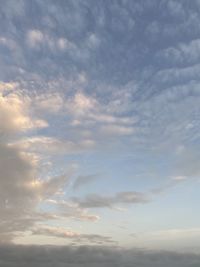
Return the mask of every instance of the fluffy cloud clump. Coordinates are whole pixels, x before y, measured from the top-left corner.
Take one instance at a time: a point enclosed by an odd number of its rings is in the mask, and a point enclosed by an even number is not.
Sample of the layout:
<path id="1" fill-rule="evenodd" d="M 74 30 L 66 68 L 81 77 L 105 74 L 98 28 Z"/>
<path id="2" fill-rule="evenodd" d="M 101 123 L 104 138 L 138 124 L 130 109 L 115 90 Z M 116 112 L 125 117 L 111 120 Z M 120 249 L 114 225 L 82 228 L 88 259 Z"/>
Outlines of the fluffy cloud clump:
<path id="1" fill-rule="evenodd" d="M 0 242 L 8 242 L 14 237 L 17 231 L 22 231 L 33 224 L 36 219 L 35 216 L 37 217 L 36 213 L 32 214 L 32 212 L 35 208 L 39 200 L 36 187 L 33 182 L 37 179 L 37 159 L 33 154 L 25 153 L 19 146 L 15 148 L 9 145 L 9 142 L 16 138 L 28 130 L 48 126 L 45 121 L 33 118 L 28 114 L 29 106 L 29 98 L 23 98 L 15 84 L 4 84 L 1 84 L 0 103 L 0 184 L 1 182 L 0 191 L 0 212 L 1 216 L 0 231 Z"/>
<path id="2" fill-rule="evenodd" d="M 34 235 L 37 230 L 37 235 L 43 234 L 44 235 L 54 235 L 52 231 L 42 229 L 35 227 L 39 222 L 43 222 L 47 220 L 57 218 L 57 210 L 48 213 L 40 209 L 40 205 L 45 202 L 50 206 L 52 203 L 48 199 L 53 198 L 54 195 L 61 193 L 62 189 L 66 186 L 72 173 L 70 171 L 68 174 L 44 178 L 39 177 L 40 161 L 40 156 L 38 152 L 42 153 L 35 145 L 37 139 L 32 131 L 48 125 L 46 121 L 35 118 L 31 112 L 31 99 L 20 91 L 17 84 L 0 83 L 0 186 L 0 213 L 1 217 L 0 224 L 0 243 L 5 243 L 13 241 L 18 236 L 29 230 Z M 98 217 L 87 213 L 84 209 L 67 206 L 60 216 L 63 218 L 67 217 L 93 221 L 98 219 Z M 49 147 L 49 139 L 50 143 L 51 147 L 53 138 L 43 137 L 42 141 Z M 27 137 L 30 142 L 24 142 Z M 66 239 L 70 235 L 65 235 Z M 57 140 L 53 142 L 57 144 Z"/>
<path id="3" fill-rule="evenodd" d="M 28 98 L 22 97 L 22 96 L 19 91 L 16 90 L 16 87 L 13 91 L 7 92 L 8 89 L 14 87 L 14 85 L 10 84 L 5 84 L 5 90 L 3 90 L 3 84 L 1 84 L 2 90 L 1 94 L 0 95 L 0 131 L 1 135 L 5 135 L 17 133 L 31 129 L 45 127 L 47 126 L 47 122 L 38 119 L 32 118 L 28 115 L 28 110 L 30 103 L 30 99 Z"/>

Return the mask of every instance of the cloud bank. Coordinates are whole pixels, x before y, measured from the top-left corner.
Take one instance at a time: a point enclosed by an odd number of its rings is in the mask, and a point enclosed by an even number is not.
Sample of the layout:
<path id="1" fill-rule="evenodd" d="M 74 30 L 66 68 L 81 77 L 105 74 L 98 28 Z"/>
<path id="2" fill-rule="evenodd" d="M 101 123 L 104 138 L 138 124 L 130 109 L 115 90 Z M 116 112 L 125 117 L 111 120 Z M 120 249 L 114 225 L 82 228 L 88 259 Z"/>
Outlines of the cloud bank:
<path id="1" fill-rule="evenodd" d="M 86 246 L 76 247 L 31 246 L 0 246 L 0 267 L 24 267 L 28 266 L 33 267 L 37 266 L 42 267 L 50 266 L 63 267 L 67 266 L 72 267 L 80 267 L 84 266 L 91 267 L 98 267 L 102 266 L 107 267 L 131 267 L 135 266 L 140 267 L 191 267 L 198 267 L 200 263 L 200 256 L 197 254 L 191 254 L 187 253 L 185 254 L 172 252 L 160 251 L 156 252 L 154 251 L 136 250 L 132 249 L 128 250 L 124 249 L 108 247 L 88 247 Z"/>

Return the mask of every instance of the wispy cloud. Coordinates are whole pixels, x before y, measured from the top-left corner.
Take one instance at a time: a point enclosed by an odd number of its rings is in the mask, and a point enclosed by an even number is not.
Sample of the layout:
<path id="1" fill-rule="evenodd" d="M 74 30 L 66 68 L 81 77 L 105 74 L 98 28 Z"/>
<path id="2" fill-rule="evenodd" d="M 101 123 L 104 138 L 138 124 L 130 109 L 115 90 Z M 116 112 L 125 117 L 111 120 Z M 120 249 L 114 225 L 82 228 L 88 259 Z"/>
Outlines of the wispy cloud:
<path id="1" fill-rule="evenodd" d="M 98 179 L 98 175 L 89 175 L 85 176 L 78 176 L 75 180 L 73 184 L 73 189 L 76 190 L 92 182 L 93 182 Z"/>
<path id="2" fill-rule="evenodd" d="M 92 244 L 90 243 L 102 245 L 103 244 L 115 244 L 115 242 L 109 237 L 96 234 L 83 234 L 62 228 L 57 227 L 43 226 L 41 226 L 32 230 L 32 235 L 41 235 L 45 236 L 56 237 L 66 239 L 70 239 L 74 241 L 72 242 L 79 244 L 83 242 L 83 243 L 87 243 Z"/>
<path id="3" fill-rule="evenodd" d="M 140 204 L 145 203 L 149 201 L 149 196 L 142 193 L 131 191 L 129 192 L 120 192 L 113 196 L 106 196 L 98 195 L 94 194 L 86 196 L 84 199 L 81 199 L 74 197 L 71 199 L 81 207 L 88 208 L 110 208 L 114 207 L 118 204 Z"/>

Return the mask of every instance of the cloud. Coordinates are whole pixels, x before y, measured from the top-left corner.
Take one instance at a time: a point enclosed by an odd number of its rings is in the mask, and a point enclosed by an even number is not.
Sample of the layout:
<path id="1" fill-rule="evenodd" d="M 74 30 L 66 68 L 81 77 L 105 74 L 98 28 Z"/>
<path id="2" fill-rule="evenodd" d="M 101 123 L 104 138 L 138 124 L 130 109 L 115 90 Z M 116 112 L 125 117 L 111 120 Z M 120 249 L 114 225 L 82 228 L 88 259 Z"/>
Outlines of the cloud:
<path id="1" fill-rule="evenodd" d="M 64 52 L 68 50 L 76 50 L 76 45 L 71 42 L 65 38 L 64 37 L 58 38 L 57 38 L 54 36 L 52 36 L 39 30 L 33 29 L 34 30 L 29 30 L 27 33 L 27 44 L 28 44 L 30 48 L 38 50 L 39 49 L 43 48 L 47 48 L 51 50 L 52 52 L 61 51 L 59 52 Z"/>
<path id="2" fill-rule="evenodd" d="M 36 223 L 48 220 L 55 220 L 60 216 L 63 218 L 71 218 L 81 220 L 94 221 L 98 219 L 98 216 L 90 214 L 85 210 L 83 209 L 68 206 L 63 204 L 62 207 L 57 205 L 53 212 L 46 212 L 40 209 L 40 204 L 44 203 L 47 199 L 55 197 L 57 194 L 62 192 L 72 176 L 72 169 L 67 174 L 56 177 L 51 177 L 48 179 L 39 179 L 39 162 L 35 160 L 32 154 L 24 152 L 22 147 L 19 146 L 15 147 L 2 143 L 0 146 L 0 180 L 1 184 L 0 191 L 0 203 L 1 201 L 0 210 L 1 217 L 0 228 L 0 242 L 10 242 L 23 232 L 31 229 Z M 49 203 L 52 209 L 53 204 L 50 201 Z"/>
<path id="3" fill-rule="evenodd" d="M 76 190 L 96 180 L 97 179 L 97 175 L 89 175 L 85 176 L 81 175 L 82 176 L 78 176 L 74 182 L 73 185 L 73 189 Z"/>
<path id="4" fill-rule="evenodd" d="M 42 94 L 35 97 L 35 99 L 34 103 L 36 107 L 39 111 L 44 111 L 48 113 L 56 113 L 60 111 L 63 107 L 64 103 L 64 100 L 62 95 L 57 93 L 45 93 L 47 94 Z"/>
<path id="5" fill-rule="evenodd" d="M 94 97 L 86 95 L 82 93 L 76 93 L 72 99 L 67 99 L 67 102 L 66 106 L 67 110 L 71 113 L 71 121 L 72 119 L 71 125 L 76 129 L 83 129 L 87 128 L 87 129 L 94 137 L 97 141 L 105 139 L 105 137 L 111 137 L 126 136 L 134 134 L 134 129 L 133 125 L 137 122 L 136 118 L 129 116 L 120 116 L 116 114 L 111 110 L 108 109 L 111 107 L 111 100 L 107 104 L 103 104 Z M 95 126 L 95 132 L 93 130 Z"/>
<path id="6" fill-rule="evenodd" d="M 178 68 L 176 67 L 168 69 L 164 69 L 157 72 L 153 79 L 154 81 L 155 82 L 159 84 L 170 85 L 168 84 L 172 85 L 178 83 L 182 83 L 183 85 L 186 81 L 187 82 L 194 80 L 198 80 L 198 75 L 200 68 L 200 64 L 196 64 L 188 67 L 180 68 Z"/>
<path id="7" fill-rule="evenodd" d="M 60 192 L 60 190 L 64 190 L 64 189 L 68 182 L 70 177 L 71 177 L 72 173 L 70 174 L 66 175 L 61 175 L 57 177 L 49 178 L 51 179 L 40 181 L 42 180 L 36 180 L 31 183 L 30 186 L 36 188 L 37 192 L 41 199 L 46 199 L 50 197 L 52 197 L 56 194 Z"/>
<path id="8" fill-rule="evenodd" d="M 142 193 L 131 191 L 129 192 L 121 192 L 117 193 L 113 196 L 104 196 L 96 194 L 87 195 L 84 199 L 76 198 L 78 197 L 74 197 L 71 199 L 81 207 L 86 208 L 111 208 L 115 207 L 118 204 L 142 204 L 150 201 L 149 196 Z"/>
<path id="9" fill-rule="evenodd" d="M 176 169 L 177 173 L 179 173 L 182 178 L 183 175 L 183 177 L 185 176 L 189 178 L 196 177 L 198 177 L 200 173 L 200 168 L 199 153 L 200 152 L 195 149 L 185 148 L 178 156 L 176 162 Z"/>
<path id="10" fill-rule="evenodd" d="M 106 243 L 110 244 L 111 243 L 116 243 L 109 237 L 96 234 L 83 234 L 69 230 L 63 228 L 57 227 L 44 226 L 40 226 L 40 227 L 33 229 L 32 230 L 32 235 L 40 235 L 45 236 L 56 237 L 65 239 L 69 239 L 73 240 L 74 243 L 79 243 L 79 244 L 83 242 L 85 243 L 102 244 Z"/>
<path id="11" fill-rule="evenodd" d="M 129 127 L 117 125 L 111 124 L 112 125 L 102 126 L 100 129 L 101 133 L 109 136 L 115 136 L 126 135 L 130 135 L 134 133 L 134 129 L 133 127 Z"/>
<path id="12" fill-rule="evenodd" d="M 18 91 L 8 92 L 7 94 L 3 94 L 4 90 L 1 91 L 3 91 L 0 95 L 0 131 L 1 135 L 11 134 L 14 133 L 24 131 L 31 129 L 45 127 L 48 125 L 46 121 L 38 119 L 31 118 L 28 113 L 29 111 L 30 100 L 28 98 L 24 97 L 21 96 Z M 13 85 L 8 86 L 8 84 L 5 84 L 5 91 L 9 86 L 9 90 Z M 2 83 L 0 87 L 3 87 Z"/>
<path id="13" fill-rule="evenodd" d="M 33 229 L 32 232 L 33 235 L 39 235 L 52 236 L 62 238 L 78 238 L 76 237 L 80 235 L 79 234 L 70 230 L 67 230 L 63 228 L 54 227 L 50 227 L 44 226 L 46 227 L 40 226 L 40 228 Z"/>
<path id="14" fill-rule="evenodd" d="M 0 195 L 1 202 L 0 211 L 1 217 L 0 232 L 0 236 L 7 236 L 7 241 L 13 238 L 14 231 L 23 231 L 27 227 L 31 226 L 33 222 L 29 219 L 33 214 L 32 213 L 35 209 L 38 203 L 38 197 L 37 192 L 34 187 L 27 186 L 34 181 L 35 176 L 36 172 L 35 164 L 33 160 L 30 156 L 21 154 L 17 149 L 11 148 L 4 144 L 0 144 L 0 182 L 1 180 Z M 2 242 L 2 237 L 0 237 L 0 238 Z"/>
<path id="15" fill-rule="evenodd" d="M 187 179 L 187 177 L 185 176 L 176 176 L 172 177 L 172 180 L 179 181 L 183 181 Z"/>
<path id="16" fill-rule="evenodd" d="M 41 44 L 41 42 L 42 44 L 44 40 L 44 36 L 42 32 L 38 30 L 32 30 L 28 32 L 27 35 L 27 40 L 29 45 L 34 48 Z"/>
<path id="17" fill-rule="evenodd" d="M 22 153 L 20 149 L 11 147 L 6 144 L 0 144 L 0 180 L 1 184 L 0 191 L 0 203 L 1 201 L 0 210 L 1 217 L 0 228 L 0 242 L 10 242 L 21 233 L 31 229 L 37 221 L 38 222 L 56 219 L 56 213 L 52 214 L 51 212 L 48 213 L 40 210 L 39 205 L 49 197 L 53 197 L 61 190 L 63 190 L 67 183 L 71 174 L 62 175 L 58 177 L 54 177 L 44 180 L 38 179 L 38 163 L 31 154 Z M 89 215 L 83 212 L 82 217 L 87 216 L 91 220 L 95 218 Z M 78 219 L 81 219 L 80 215 Z"/>
<path id="18" fill-rule="evenodd" d="M 19 85 L 17 84 L 19 83 L 11 82 L 6 82 L 8 83 L 4 82 L 0 82 L 0 93 L 3 93 L 15 90 Z"/>
<path id="19" fill-rule="evenodd" d="M 188 43 L 181 43 L 177 45 L 174 47 L 170 47 L 164 50 L 159 53 L 160 56 L 165 58 L 169 61 L 174 63 L 175 64 L 191 64 L 198 63 L 198 61 L 200 57 L 200 39 L 195 39 L 193 40 L 192 40 Z"/>
<path id="20" fill-rule="evenodd" d="M 28 152 L 41 154 L 45 156 L 48 154 L 49 156 L 51 155 L 66 154 L 72 154 L 81 153 L 87 150 L 93 149 L 95 146 L 95 141 L 90 139 L 85 139 L 77 141 L 78 142 L 67 140 L 60 140 L 54 137 L 42 136 L 31 136 L 33 137 L 24 138 L 18 141 L 12 142 L 9 143 L 9 146 L 14 147 L 19 147 L 25 151 Z"/>
<path id="21" fill-rule="evenodd" d="M 199 127 L 199 84 L 198 80 L 199 66 L 199 16 L 196 2 L 189 4 L 172 1 L 163 1 L 158 5 L 157 1 L 127 1 L 111 2 L 105 5 L 98 1 L 67 1 L 57 2 L 49 0 L 48 4 L 44 1 L 21 1 L 17 4 L 8 0 L 0 9 L 0 64 L 1 70 L 0 79 L 6 83 L 0 82 L 0 122 L 1 156 L 0 179 L 2 179 L 2 208 L 1 241 L 9 241 L 44 220 L 54 215 L 65 219 L 96 221 L 98 216 L 89 212 L 86 207 L 112 208 L 118 205 L 144 203 L 149 200 L 147 195 L 134 192 L 121 192 L 108 195 L 95 195 L 77 196 L 72 203 L 68 203 L 67 197 L 71 198 L 76 192 L 67 191 L 63 194 L 72 176 L 60 174 L 61 170 L 67 168 L 68 162 L 89 162 L 88 168 L 106 168 L 115 173 L 110 152 L 115 154 L 121 164 L 126 164 L 128 170 L 133 157 L 144 158 L 139 167 L 135 164 L 136 168 L 149 168 L 155 158 L 159 158 L 156 165 L 163 164 L 165 156 L 167 172 L 172 165 L 174 149 L 180 144 L 194 146 L 198 151 Z M 183 159 L 173 174 L 169 173 L 178 183 L 179 177 L 199 175 L 199 154 L 193 156 Z M 82 176 L 74 184 L 74 188 L 88 183 L 91 178 Z M 50 160 L 53 167 L 44 173 L 43 164 L 49 164 Z M 164 157 L 155 155 L 161 151 Z M 130 155 L 131 159 L 121 162 L 126 158 Z M 45 207 L 50 212 L 44 214 Z M 103 162 L 96 161 L 103 157 Z M 3 174 L 8 176 L 7 182 Z M 155 19 L 154 13 L 159 14 Z"/>
<path id="22" fill-rule="evenodd" d="M 152 251 L 128 249 L 113 248 L 108 246 L 97 246 L 99 247 L 83 246 L 72 247 L 66 246 L 61 247 L 47 246 L 0 246 L 0 267 L 24 267 L 28 265 L 31 267 L 38 266 L 42 266 L 44 267 L 54 265 L 58 267 L 70 266 L 77 267 L 85 266 L 92 267 L 98 267 L 102 266 L 107 267 L 122 267 L 120 266 L 129 267 L 133 266 L 144 267 L 172 267 L 170 266 L 179 267 L 198 267 L 200 262 L 200 257 L 198 254 L 188 253 L 182 253 L 162 251 Z"/>
<path id="23" fill-rule="evenodd" d="M 69 111 L 78 116 L 82 116 L 86 114 L 87 112 L 91 112 L 91 110 L 92 110 L 96 107 L 97 103 L 96 99 L 92 97 L 86 95 L 80 92 L 79 92 L 75 94 L 73 98 L 68 100 L 68 103 L 66 103 L 66 107 Z"/>
<path id="24" fill-rule="evenodd" d="M 187 252 L 191 251 L 199 253 L 199 245 L 200 229 L 197 227 L 192 228 L 184 227 L 172 228 L 168 228 L 163 230 L 157 230 L 149 231 L 138 234 L 136 234 L 138 244 L 143 243 L 145 239 L 145 243 L 147 247 L 151 247 L 152 244 L 154 244 L 154 249 L 167 248 L 173 251 L 186 252 L 187 250 Z"/>
<path id="25" fill-rule="evenodd" d="M 61 175 L 57 177 L 52 176 L 47 179 L 41 179 L 39 174 L 40 164 L 38 155 L 39 149 L 30 151 L 30 146 L 39 141 L 34 139 L 22 141 L 28 130 L 44 126 L 39 122 L 46 123 L 43 121 L 32 117 L 30 111 L 31 101 L 29 97 L 22 94 L 20 90 L 16 88 L 16 84 L 8 83 L 5 84 L 1 83 L 0 108 L 0 130 L 1 134 L 0 147 L 0 203 L 1 201 L 0 210 L 1 217 L 0 228 L 0 242 L 11 242 L 21 233 L 30 229 L 35 223 L 51 219 L 55 219 L 53 214 L 42 211 L 39 207 L 42 201 L 50 197 L 54 197 L 59 191 L 64 189 L 71 175 L 70 171 L 65 175 Z M 40 144 L 50 140 L 44 138 L 40 140 Z M 13 144 L 11 140 L 16 140 Z"/>
<path id="26" fill-rule="evenodd" d="M 38 163 L 35 159 L 34 155 L 26 153 L 19 147 L 18 148 L 9 146 L 9 139 L 16 138 L 18 134 L 21 134 L 31 128 L 37 128 L 46 125 L 45 121 L 33 118 L 29 115 L 29 100 L 21 95 L 15 84 L 11 83 L 1 84 L 2 89 L 0 95 L 0 131 L 1 135 L 0 144 L 0 203 L 1 201 L 0 210 L 1 217 L 0 230 L 0 242 L 10 242 L 15 236 L 17 231 L 23 231 L 33 225 L 37 216 L 36 208 L 39 202 L 39 197 L 35 186 L 30 187 L 29 185 L 34 181 L 37 174 Z"/>
<path id="27" fill-rule="evenodd" d="M 60 212 L 60 216 L 63 216 L 63 218 L 69 218 L 81 220 L 86 221 L 97 221 L 101 218 L 97 215 L 95 215 L 88 212 L 88 210 L 82 207 L 81 208 L 79 204 L 69 201 L 64 201 L 54 201 L 53 203 L 55 206 Z"/>

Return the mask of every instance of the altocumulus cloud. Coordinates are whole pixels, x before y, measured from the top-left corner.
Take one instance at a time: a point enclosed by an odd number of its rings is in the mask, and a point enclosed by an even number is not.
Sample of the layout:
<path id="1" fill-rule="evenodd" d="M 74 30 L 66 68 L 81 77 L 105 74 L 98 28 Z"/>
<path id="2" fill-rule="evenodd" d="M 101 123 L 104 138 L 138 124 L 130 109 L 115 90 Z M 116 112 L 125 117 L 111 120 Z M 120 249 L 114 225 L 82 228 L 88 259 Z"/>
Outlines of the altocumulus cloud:
<path id="1" fill-rule="evenodd" d="M 27 266 L 32 267 L 44 267 L 48 266 L 65 267 L 63 266 L 76 267 L 84 266 L 91 267 L 98 267 L 102 266 L 107 267 L 135 267 L 133 266 L 142 267 L 172 267 L 197 267 L 200 263 L 200 256 L 196 254 L 190 254 L 188 253 L 184 254 L 172 252 L 160 251 L 156 252 L 152 251 L 136 250 L 127 250 L 111 247 L 101 247 L 101 246 L 93 248 L 88 246 L 74 247 L 65 247 L 43 246 L 11 246 L 0 246 L 0 267 L 23 267 Z"/>

